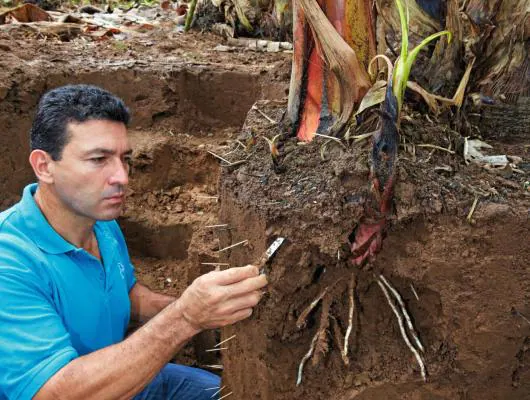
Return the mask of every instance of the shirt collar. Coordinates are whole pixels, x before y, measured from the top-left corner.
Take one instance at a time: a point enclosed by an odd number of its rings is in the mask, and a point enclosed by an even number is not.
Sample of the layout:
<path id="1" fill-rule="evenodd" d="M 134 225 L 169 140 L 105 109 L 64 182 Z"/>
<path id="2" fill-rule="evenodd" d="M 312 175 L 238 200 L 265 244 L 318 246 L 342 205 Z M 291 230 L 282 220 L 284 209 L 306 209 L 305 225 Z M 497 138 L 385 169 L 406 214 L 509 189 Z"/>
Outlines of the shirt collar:
<path id="1" fill-rule="evenodd" d="M 19 204 L 19 209 L 28 230 L 29 235 L 41 250 L 51 254 L 59 254 L 68 252 L 77 249 L 74 245 L 68 242 L 53 229 L 34 200 L 34 195 L 39 184 L 35 183 L 27 186 L 24 189 L 22 198 Z"/>

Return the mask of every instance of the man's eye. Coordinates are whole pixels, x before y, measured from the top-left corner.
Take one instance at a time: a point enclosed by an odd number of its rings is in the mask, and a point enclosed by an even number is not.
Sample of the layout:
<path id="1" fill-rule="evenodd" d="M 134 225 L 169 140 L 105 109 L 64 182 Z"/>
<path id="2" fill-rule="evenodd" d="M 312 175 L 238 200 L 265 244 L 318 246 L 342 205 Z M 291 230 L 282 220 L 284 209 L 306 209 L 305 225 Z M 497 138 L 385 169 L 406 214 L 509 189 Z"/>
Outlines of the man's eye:
<path id="1" fill-rule="evenodd" d="M 103 157 L 94 157 L 89 160 L 92 162 L 98 164 L 100 164 L 104 162 L 106 158 L 102 156 Z"/>

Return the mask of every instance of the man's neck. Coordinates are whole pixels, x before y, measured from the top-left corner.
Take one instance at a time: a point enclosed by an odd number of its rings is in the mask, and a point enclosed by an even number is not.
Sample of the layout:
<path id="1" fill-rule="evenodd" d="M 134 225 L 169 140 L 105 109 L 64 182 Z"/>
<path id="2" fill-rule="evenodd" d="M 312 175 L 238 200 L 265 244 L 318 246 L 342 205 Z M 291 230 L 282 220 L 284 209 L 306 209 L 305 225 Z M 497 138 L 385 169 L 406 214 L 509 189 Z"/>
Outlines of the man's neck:
<path id="1" fill-rule="evenodd" d="M 91 247 L 93 239 L 93 228 L 95 221 L 89 218 L 78 215 L 68 208 L 65 204 L 61 202 L 57 195 L 52 188 L 44 184 L 39 184 L 38 188 L 34 196 L 35 201 L 49 223 L 59 235 L 72 244 L 77 247 L 86 249 Z"/>

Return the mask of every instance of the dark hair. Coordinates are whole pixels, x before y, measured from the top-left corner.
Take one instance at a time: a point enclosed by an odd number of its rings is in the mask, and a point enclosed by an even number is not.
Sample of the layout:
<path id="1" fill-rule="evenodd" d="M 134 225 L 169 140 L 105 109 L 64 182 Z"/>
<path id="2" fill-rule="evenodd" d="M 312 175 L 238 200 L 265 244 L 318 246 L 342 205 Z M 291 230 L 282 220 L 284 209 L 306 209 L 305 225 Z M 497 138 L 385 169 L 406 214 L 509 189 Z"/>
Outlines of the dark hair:
<path id="1" fill-rule="evenodd" d="M 68 142 L 67 124 L 71 122 L 81 123 L 90 120 L 105 120 L 121 122 L 128 126 L 130 116 L 129 111 L 122 100 L 105 90 L 94 85 L 68 85 L 51 90 L 44 94 L 39 103 L 30 133 L 30 146 L 31 150 L 39 149 L 47 152 L 56 161 L 61 159 L 63 149 Z"/>

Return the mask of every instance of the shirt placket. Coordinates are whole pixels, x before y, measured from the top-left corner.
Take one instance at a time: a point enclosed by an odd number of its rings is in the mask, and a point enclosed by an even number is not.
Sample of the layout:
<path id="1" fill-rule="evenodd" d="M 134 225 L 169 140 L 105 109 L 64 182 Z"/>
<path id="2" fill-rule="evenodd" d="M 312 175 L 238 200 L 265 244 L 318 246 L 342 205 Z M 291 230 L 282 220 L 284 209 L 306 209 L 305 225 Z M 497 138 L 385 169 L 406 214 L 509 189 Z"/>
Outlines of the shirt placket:
<path id="1" fill-rule="evenodd" d="M 83 249 L 79 249 L 75 252 L 76 257 L 82 268 L 84 268 L 89 275 L 91 279 L 96 281 L 97 285 L 104 294 L 106 291 L 107 282 L 106 275 L 107 275 L 102 262 L 92 255 Z"/>

